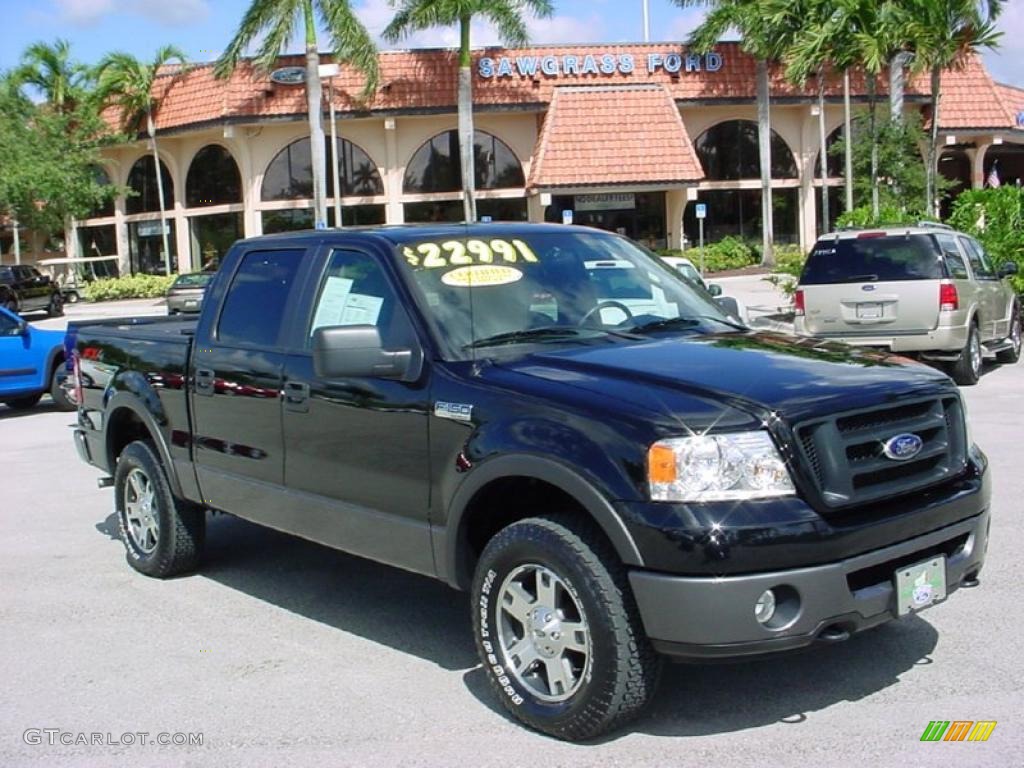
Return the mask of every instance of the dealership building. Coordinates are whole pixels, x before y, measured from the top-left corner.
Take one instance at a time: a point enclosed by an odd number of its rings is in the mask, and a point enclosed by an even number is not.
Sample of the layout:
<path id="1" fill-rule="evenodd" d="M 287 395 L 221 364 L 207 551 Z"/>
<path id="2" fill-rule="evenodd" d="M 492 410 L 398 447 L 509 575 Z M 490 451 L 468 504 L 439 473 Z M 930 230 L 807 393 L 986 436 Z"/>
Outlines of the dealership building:
<path id="1" fill-rule="evenodd" d="M 679 44 L 599 45 L 478 50 L 474 55 L 475 145 L 478 215 L 496 220 L 564 221 L 618 231 L 656 248 L 684 246 L 697 240 L 696 203 L 706 205 L 705 236 L 710 242 L 730 234 L 759 240 L 761 202 L 755 96 L 755 61 L 734 44 L 724 43 L 707 55 L 692 54 Z M 159 77 L 155 86 L 157 132 L 170 250 L 180 272 L 214 263 L 236 238 L 314 226 L 311 161 L 304 89 L 294 70 L 302 59 L 283 56 L 273 78 L 244 64 L 228 80 L 215 80 L 210 64 Z M 327 100 L 332 99 L 337 112 L 340 204 L 343 226 L 457 220 L 462 218 L 456 108 L 457 56 L 447 49 L 380 53 L 380 86 L 364 101 L 362 77 L 344 67 L 324 88 L 329 163 L 332 159 Z M 979 58 L 970 58 L 962 69 L 945 73 L 940 121 L 941 171 L 961 188 L 980 187 L 997 175 L 1005 185 L 1024 178 L 1024 90 L 995 83 Z M 799 88 L 786 83 L 779 68 L 772 70 L 772 175 L 775 241 L 809 246 L 822 228 L 819 172 L 820 148 L 815 83 Z M 131 272 L 161 272 L 163 231 L 160 220 L 154 160 L 147 141 L 140 140 L 105 151 L 102 172 L 109 181 L 135 191 L 75 224 L 68 255 L 118 254 Z M 827 86 L 827 144 L 840 137 L 843 118 L 841 81 L 835 77 Z M 905 105 L 928 120 L 928 77 L 909 80 Z M 827 157 L 831 216 L 844 207 L 841 161 Z M 866 108 L 865 81 L 858 73 L 851 78 L 855 109 Z M 334 226 L 335 185 L 328 171 L 329 226 Z M 879 115 L 888 115 L 885 81 L 879 78 Z"/>

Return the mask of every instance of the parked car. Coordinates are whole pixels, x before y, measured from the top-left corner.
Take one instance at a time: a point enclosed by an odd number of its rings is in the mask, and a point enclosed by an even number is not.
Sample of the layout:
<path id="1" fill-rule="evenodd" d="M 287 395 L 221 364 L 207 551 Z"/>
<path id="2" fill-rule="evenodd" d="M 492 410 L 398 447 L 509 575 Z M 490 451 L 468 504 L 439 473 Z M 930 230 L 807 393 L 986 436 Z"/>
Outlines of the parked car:
<path id="1" fill-rule="evenodd" d="M 214 276 L 214 272 L 200 272 L 179 275 L 168 290 L 166 294 L 166 301 L 169 315 L 174 315 L 186 313 L 198 313 L 201 309 L 203 297 L 207 286 Z"/>
<path id="2" fill-rule="evenodd" d="M 30 408 L 38 402 L 44 394 L 49 393 L 60 410 L 74 410 L 75 406 L 65 391 L 66 377 L 65 367 L 64 332 L 47 330 L 34 327 L 6 308 L 0 307 L 0 401 L 12 408 L 20 410 Z"/>
<path id="3" fill-rule="evenodd" d="M 116 278 L 119 274 L 119 256 L 96 256 L 83 258 L 57 258 L 40 260 L 36 265 L 42 270 L 47 273 L 59 288 L 65 304 L 75 304 L 83 298 L 86 285 L 98 279 Z"/>
<path id="4" fill-rule="evenodd" d="M 731 322 L 710 298 L 627 238 L 590 228 L 487 223 L 291 233 L 240 241 L 230 249 L 196 319 L 136 318 L 70 323 L 69 334 L 80 406 L 74 440 L 81 458 L 109 476 L 127 562 L 142 574 L 164 579 L 200 566 L 208 508 L 437 579 L 469 593 L 476 647 L 491 689 L 515 719 L 569 741 L 595 738 L 638 714 L 654 695 L 662 658 L 713 660 L 840 643 L 853 634 L 941 603 L 958 588 L 976 586 L 984 562 L 992 513 L 989 462 L 970 440 L 960 393 L 950 378 L 915 361 L 842 345 L 754 331 Z M 629 262 L 620 275 L 588 264 L 608 260 Z"/>
<path id="5" fill-rule="evenodd" d="M 839 340 L 858 346 L 877 347 L 943 364 L 958 384 L 973 385 L 980 379 L 983 358 L 990 357 L 1001 363 L 1017 363 L 1021 353 L 1021 308 L 1013 289 L 1002 279 L 1017 273 L 1017 265 L 1011 261 L 996 269 L 980 243 L 973 237 L 943 225 L 924 223 L 918 226 L 891 227 L 877 230 L 844 230 L 821 237 L 808 257 L 795 293 L 796 329 L 797 334 Z"/>
<path id="6" fill-rule="evenodd" d="M 707 291 L 729 315 L 745 324 L 749 324 L 749 319 L 747 307 L 740 299 L 725 295 L 721 285 L 714 283 L 707 283 L 697 268 L 689 258 L 677 256 L 661 256 L 662 261 L 678 271 L 684 277 Z"/>
<path id="7" fill-rule="evenodd" d="M 0 305 L 15 313 L 26 313 L 44 310 L 49 316 L 59 316 L 63 314 L 63 301 L 59 288 L 49 277 L 42 274 L 35 267 L 27 265 L 0 265 Z"/>

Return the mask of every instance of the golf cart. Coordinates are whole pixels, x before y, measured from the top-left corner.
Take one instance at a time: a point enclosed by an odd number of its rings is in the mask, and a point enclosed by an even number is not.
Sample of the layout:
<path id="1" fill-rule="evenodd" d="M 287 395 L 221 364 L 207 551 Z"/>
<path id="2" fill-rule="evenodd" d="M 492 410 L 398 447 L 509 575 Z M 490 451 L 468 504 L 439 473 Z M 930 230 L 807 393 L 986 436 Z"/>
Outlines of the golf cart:
<path id="1" fill-rule="evenodd" d="M 84 258 L 60 258 L 44 259 L 37 262 L 36 266 L 50 275 L 55 284 L 59 286 L 65 303 L 76 303 L 82 298 L 86 284 L 98 279 L 119 277 L 118 263 L 119 257 L 115 255 Z"/>

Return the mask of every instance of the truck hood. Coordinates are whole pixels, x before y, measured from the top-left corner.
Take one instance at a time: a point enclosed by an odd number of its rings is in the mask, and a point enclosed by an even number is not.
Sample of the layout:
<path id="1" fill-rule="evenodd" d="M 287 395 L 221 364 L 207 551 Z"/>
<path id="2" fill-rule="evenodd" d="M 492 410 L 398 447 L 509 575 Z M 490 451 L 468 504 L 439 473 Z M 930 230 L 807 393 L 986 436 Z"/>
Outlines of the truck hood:
<path id="1" fill-rule="evenodd" d="M 914 361 L 884 353 L 859 350 L 848 346 L 769 333 L 731 333 L 655 340 L 598 347 L 573 347 L 537 353 L 505 365 L 519 373 L 559 382 L 635 405 L 646 405 L 654 412 L 676 411 L 672 393 L 729 406 L 758 417 L 774 412 L 793 423 L 812 417 L 882 404 L 911 395 L 952 391 L 953 385 L 944 374 Z"/>

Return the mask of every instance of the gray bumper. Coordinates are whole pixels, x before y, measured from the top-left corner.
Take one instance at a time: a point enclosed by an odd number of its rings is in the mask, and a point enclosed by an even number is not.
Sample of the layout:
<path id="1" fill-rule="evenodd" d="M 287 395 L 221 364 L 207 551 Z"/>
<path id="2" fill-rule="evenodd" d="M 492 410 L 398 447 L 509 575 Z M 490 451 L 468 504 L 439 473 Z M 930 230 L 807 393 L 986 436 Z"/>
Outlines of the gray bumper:
<path id="1" fill-rule="evenodd" d="M 947 557 L 947 595 L 958 589 L 965 576 L 977 574 L 984 562 L 990 517 L 987 510 L 980 515 L 905 542 L 837 562 L 791 570 L 716 578 L 671 576 L 639 570 L 630 572 L 630 580 L 648 637 L 660 652 L 677 657 L 720 658 L 751 655 L 795 649 L 820 641 L 835 641 L 898 617 L 892 577 L 897 568 L 943 554 Z M 760 595 L 769 587 L 792 598 L 779 604 L 777 627 L 762 626 L 754 617 L 754 605 Z"/>

